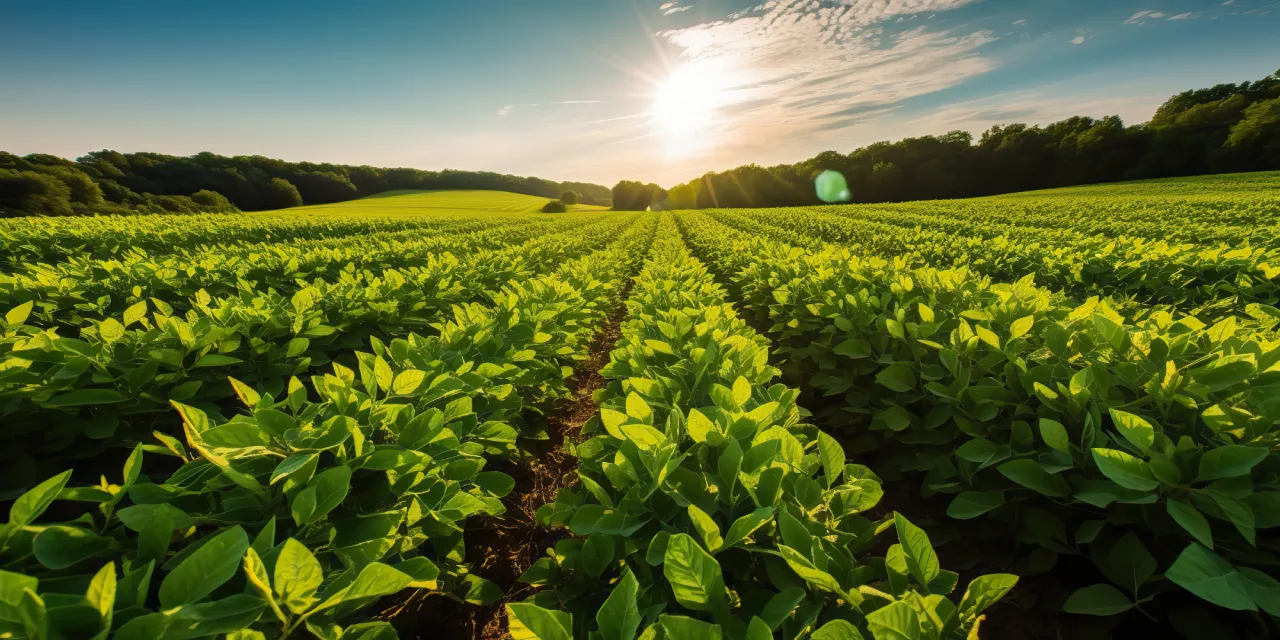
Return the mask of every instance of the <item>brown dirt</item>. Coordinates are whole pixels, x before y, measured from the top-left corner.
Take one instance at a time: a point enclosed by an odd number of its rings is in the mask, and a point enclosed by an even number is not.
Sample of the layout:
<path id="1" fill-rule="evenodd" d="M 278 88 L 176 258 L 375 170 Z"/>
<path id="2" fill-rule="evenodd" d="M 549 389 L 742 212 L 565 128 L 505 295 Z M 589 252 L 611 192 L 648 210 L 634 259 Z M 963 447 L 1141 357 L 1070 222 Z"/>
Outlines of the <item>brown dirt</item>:
<path id="1" fill-rule="evenodd" d="M 587 360 L 581 363 L 569 385 L 570 396 L 554 405 L 546 417 L 548 440 L 538 443 L 532 453 L 521 460 L 493 465 L 489 469 L 506 473 L 515 480 L 515 489 L 502 500 L 507 510 L 502 517 L 480 519 L 469 524 L 465 534 L 467 558 L 471 560 L 475 574 L 495 582 L 507 596 L 490 606 L 480 607 L 456 603 L 444 598 L 416 594 L 390 608 L 383 617 L 396 623 L 402 638 L 446 638 L 462 640 L 500 640 L 508 637 L 505 603 L 526 599 L 533 589 L 518 582 L 518 578 L 565 534 L 538 526 L 534 518 L 539 507 L 554 500 L 558 489 L 573 484 L 578 461 L 564 449 L 565 442 L 576 443 L 582 440 L 580 428 L 599 411 L 592 396 L 606 384 L 600 374 L 620 336 L 620 325 L 626 311 L 621 305 L 594 339 Z"/>

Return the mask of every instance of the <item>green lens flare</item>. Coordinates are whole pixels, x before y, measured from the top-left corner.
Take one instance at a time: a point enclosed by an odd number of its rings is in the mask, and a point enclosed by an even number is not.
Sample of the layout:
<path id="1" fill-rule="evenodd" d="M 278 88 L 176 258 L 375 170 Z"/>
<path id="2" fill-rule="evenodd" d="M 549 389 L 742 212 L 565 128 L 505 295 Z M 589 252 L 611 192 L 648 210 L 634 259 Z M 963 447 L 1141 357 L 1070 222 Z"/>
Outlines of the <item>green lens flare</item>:
<path id="1" fill-rule="evenodd" d="M 839 172 L 832 170 L 827 170 L 818 175 L 815 180 L 816 192 L 819 199 L 828 203 L 848 202 L 851 198 L 851 194 L 844 176 Z"/>

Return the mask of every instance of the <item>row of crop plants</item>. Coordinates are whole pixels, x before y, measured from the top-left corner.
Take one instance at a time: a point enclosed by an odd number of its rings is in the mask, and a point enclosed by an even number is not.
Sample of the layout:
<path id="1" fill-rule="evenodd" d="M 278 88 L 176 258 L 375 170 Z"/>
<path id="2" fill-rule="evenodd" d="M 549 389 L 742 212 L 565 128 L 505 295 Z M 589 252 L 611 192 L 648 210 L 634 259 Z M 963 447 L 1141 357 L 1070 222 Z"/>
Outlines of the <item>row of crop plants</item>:
<path id="1" fill-rule="evenodd" d="M 19 496 L 0 532 L 0 632 L 14 638 L 180 639 L 225 636 L 239 640 L 297 637 L 380 639 L 396 637 L 389 623 L 368 621 L 368 610 L 379 598 L 410 588 L 427 590 L 459 602 L 489 603 L 502 595 L 496 586 L 469 571 L 463 538 L 468 517 L 502 514 L 501 497 L 513 488 L 511 477 L 484 469 L 488 461 L 519 455 L 519 440 L 527 434 L 523 408 L 565 395 L 565 380 L 614 305 L 653 235 L 652 221 L 620 218 L 607 247 L 564 262 L 559 268 L 497 283 L 488 298 L 462 303 L 432 325 L 433 335 L 410 334 L 385 341 L 374 336 L 349 360 L 335 356 L 329 372 L 273 390 L 232 378 L 238 408 L 229 419 L 190 400 L 171 402 L 183 421 L 180 437 L 156 432 L 157 444 L 138 443 L 122 468 L 93 486 L 72 482 L 69 469 Z"/>
<path id="2" fill-rule="evenodd" d="M 1013 550 L 1022 575 L 1051 573 L 1057 563 L 1086 568 L 1089 579 L 1046 606 L 1104 617 L 1136 610 L 1171 616 L 1176 627 L 1198 615 L 1196 603 L 1216 605 L 1206 615 L 1215 621 L 1227 610 L 1280 615 L 1280 583 L 1275 579 L 1276 541 L 1267 533 L 1280 525 L 1280 455 L 1275 455 L 1276 427 L 1280 420 L 1280 310 L 1256 304 L 1213 324 L 1159 310 L 1132 322 L 1095 299 L 1081 304 L 1030 282 L 996 283 L 963 269 L 913 268 L 910 263 L 865 257 L 842 247 L 795 248 L 763 233 L 742 232 L 700 214 L 682 214 L 680 221 L 696 252 L 736 289 L 744 307 L 772 336 L 789 380 L 799 381 L 821 405 L 819 422 L 832 427 L 848 448 L 874 460 L 883 477 L 917 479 L 922 497 L 943 503 L 953 539 L 982 540 L 987 553 Z M 1238 624 L 1275 634 L 1279 627 L 1265 616 L 1234 618 Z"/>
<path id="3" fill-rule="evenodd" d="M 542 589 L 525 602 L 507 604 L 512 637 L 545 640 L 578 638 L 631 639 L 812 638 L 820 640 L 964 637 L 978 626 L 982 612 L 1016 584 L 1013 575 L 987 575 L 972 581 L 958 602 L 948 597 L 956 591 L 958 575 L 942 569 L 926 534 L 900 514 L 869 515 L 883 496 L 879 480 L 865 465 L 849 464 L 838 441 L 805 421 L 794 389 L 774 382 L 780 372 L 769 364 L 769 343 L 743 321 L 702 263 L 690 255 L 670 214 L 664 214 L 652 254 L 633 286 L 621 339 L 603 373 L 610 383 L 598 396 L 602 409 L 587 438 L 574 450 L 580 461 L 576 487 L 565 489 L 538 513 L 539 523 L 571 532 L 521 577 L 524 582 Z"/>
<path id="4" fill-rule="evenodd" d="M 0 264 L 10 270 L 31 263 L 54 264 L 73 257 L 103 259 L 138 253 L 166 255 L 212 248 L 223 251 L 263 249 L 281 243 L 338 243 L 344 238 L 377 236 L 382 238 L 405 237 L 413 233 L 435 233 L 488 225 L 527 223 L 536 220 L 529 216 L 507 216 L 496 213 L 480 218 L 468 213 L 433 213 L 429 215 L 399 215 L 373 216 L 363 213 L 320 216 L 241 214 L 204 214 L 173 216 L 102 216 L 66 218 L 31 217 L 11 218 L 0 221 Z"/>
<path id="5" fill-rule="evenodd" d="M 1253 247 L 1246 245 L 1171 243 L 1162 240 L 1063 233 L 1056 230 L 1018 230 L 1001 226 L 984 233 L 970 229 L 968 223 L 938 224 L 912 224 L 910 220 L 884 222 L 859 216 L 855 213 L 835 214 L 808 209 L 721 210 L 708 213 L 720 222 L 746 230 L 761 226 L 778 231 L 793 245 L 811 247 L 824 242 L 841 243 L 861 256 L 876 256 L 914 266 L 963 267 L 996 280 L 1014 281 L 1030 275 L 1038 285 L 1083 300 L 1091 296 L 1112 297 L 1118 306 L 1139 310 L 1156 304 L 1208 319 L 1233 314 L 1250 302 L 1275 306 L 1280 300 L 1280 248 Z"/>
<path id="6" fill-rule="evenodd" d="M 192 295 L 185 303 L 148 298 L 134 302 L 120 314 L 87 319 L 79 326 L 51 325 L 31 316 L 31 301 L 7 313 L 0 345 L 0 411 L 8 425 L 1 440 L 11 444 L 4 457 L 18 461 L 6 471 L 9 486 L 29 486 L 60 459 L 90 460 L 121 441 L 141 441 L 153 430 L 171 431 L 170 400 L 190 403 L 212 413 L 234 395 L 229 376 L 280 397 L 290 376 L 305 376 L 337 359 L 348 368 L 356 365 L 349 353 L 377 337 L 385 339 L 413 332 L 432 335 L 454 306 L 484 300 L 506 282 L 545 273 L 553 265 L 598 249 L 635 220 L 630 216 L 618 216 L 599 223 L 540 236 L 502 248 L 475 251 L 464 241 L 450 252 L 432 254 L 425 263 L 378 270 L 351 268 L 332 262 L 326 277 L 304 282 L 291 294 L 250 289 L 214 298 L 198 281 L 183 281 L 182 292 Z"/>

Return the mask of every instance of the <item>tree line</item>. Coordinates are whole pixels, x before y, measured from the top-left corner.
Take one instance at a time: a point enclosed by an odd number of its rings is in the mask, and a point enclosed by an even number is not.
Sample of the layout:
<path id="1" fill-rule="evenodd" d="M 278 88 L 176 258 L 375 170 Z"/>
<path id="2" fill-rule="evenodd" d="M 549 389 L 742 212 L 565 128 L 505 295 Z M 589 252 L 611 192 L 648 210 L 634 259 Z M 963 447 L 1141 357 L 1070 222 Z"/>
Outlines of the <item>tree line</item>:
<path id="1" fill-rule="evenodd" d="M 438 171 L 286 161 L 257 156 L 223 156 L 207 152 L 188 157 L 151 153 L 123 153 L 106 150 L 93 152 L 73 161 L 46 154 L 16 155 L 0 151 L 0 216 L 153 213 L 182 213 L 268 210 L 344 201 L 387 191 L 458 189 L 499 190 L 555 199 L 567 190 L 577 193 L 582 204 L 609 205 L 612 199 L 609 188 L 589 183 L 556 181 L 486 172 L 446 170 Z"/>
<path id="2" fill-rule="evenodd" d="M 1126 126 L 1117 115 L 1100 118 L 1074 117 L 1043 126 L 1012 124 L 993 126 L 975 143 L 971 134 L 964 131 L 871 144 L 847 154 L 829 150 L 802 162 L 766 167 L 752 164 L 721 172 L 713 172 L 665 191 L 654 185 L 625 181 L 614 187 L 613 196 L 616 209 L 799 206 L 821 204 L 814 186 L 814 177 L 827 170 L 842 172 L 848 184 L 852 202 L 870 203 L 971 197 L 1085 184 L 1168 177 L 1280 169 L 1280 73 L 1259 80 L 1182 92 L 1168 99 L 1146 124 Z"/>

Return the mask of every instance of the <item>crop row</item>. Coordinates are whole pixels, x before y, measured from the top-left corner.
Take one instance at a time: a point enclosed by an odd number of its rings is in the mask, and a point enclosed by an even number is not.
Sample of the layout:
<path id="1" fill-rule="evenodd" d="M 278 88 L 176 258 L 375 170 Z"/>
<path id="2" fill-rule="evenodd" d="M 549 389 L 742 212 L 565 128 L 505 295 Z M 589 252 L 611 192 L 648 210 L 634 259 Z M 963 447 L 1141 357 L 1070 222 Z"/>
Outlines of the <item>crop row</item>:
<path id="1" fill-rule="evenodd" d="M 316 279 L 291 294 L 249 291 L 217 298 L 200 289 L 182 313 L 155 299 L 139 301 L 119 315 L 85 322 L 78 339 L 58 334 L 58 330 L 29 325 L 30 304 L 11 310 L 4 321 L 4 337 L 0 339 L 0 415 L 6 419 L 6 456 L 23 456 L 6 469 L 7 486 L 26 486 L 57 460 L 92 460 L 106 447 L 142 440 L 153 430 L 173 432 L 170 401 L 190 403 L 212 413 L 236 393 L 226 379 L 234 378 L 280 397 L 289 378 L 322 368 L 336 357 L 349 367 L 356 366 L 349 353 L 376 338 L 386 340 L 413 332 L 434 336 L 456 306 L 487 301 L 508 281 L 532 277 L 567 259 L 577 258 L 602 246 L 624 229 L 635 226 L 634 216 L 616 216 L 604 222 L 544 236 L 509 248 L 465 253 L 461 260 L 446 252 L 431 256 L 424 265 L 375 271 L 338 269 L 332 281 Z"/>
<path id="2" fill-rule="evenodd" d="M 436 213 L 428 216 L 372 216 L 368 215 L 322 216 L 235 214 L 207 214 L 183 216 L 102 216 L 87 218 L 57 218 L 25 217 L 0 221 L 0 265 L 10 269 L 33 263 L 55 263 L 74 257 L 105 259 L 139 252 L 165 254 L 181 250 L 193 250 L 208 245 L 224 250 L 286 242 L 335 240 L 348 237 L 450 228 L 460 223 L 476 225 L 506 220 L 515 221 L 520 218 L 495 215 L 481 219 L 469 214 L 453 215 Z"/>
<path id="3" fill-rule="evenodd" d="M 80 327 L 86 319 L 100 319 L 121 313 L 140 302 L 155 299 L 183 313 L 200 292 L 216 297 L 273 291 L 289 296 L 318 277 L 330 281 L 391 269 L 402 269 L 430 264 L 442 252 L 466 253 L 480 249 L 520 243 L 539 236 L 588 226 L 616 224 L 616 218 L 567 216 L 557 219 L 511 225 L 472 221 L 468 228 L 424 237 L 421 231 L 400 232 L 389 239 L 376 236 L 345 238 L 338 242 L 268 244 L 256 250 L 210 249 L 190 256 L 180 254 L 155 258 L 139 253 L 115 259 L 74 258 L 55 265 L 29 265 L 0 276 L 0 308 L 10 308 L 32 301 L 32 317 L 42 326 Z"/>
<path id="4" fill-rule="evenodd" d="M 1259 322 L 1246 327 L 1230 316 L 1212 325 L 1161 311 L 1130 322 L 1097 300 L 1079 304 L 1024 280 L 1010 284 L 993 283 L 961 269 L 910 268 L 907 264 L 863 257 L 846 248 L 801 249 L 724 226 L 705 216 L 680 217 L 692 245 L 739 293 L 746 309 L 768 326 L 789 379 L 800 381 L 827 405 L 819 414 L 854 451 L 873 452 L 885 477 L 919 477 L 923 494 L 948 500 L 947 515 L 954 520 L 982 519 L 989 526 L 965 529 L 968 539 L 991 538 L 1006 550 L 1014 541 L 1025 573 L 1046 571 L 1062 558 L 1078 557 L 1096 565 L 1101 580 L 1074 591 L 1060 606 L 1073 613 L 1118 614 L 1181 590 L 1226 609 L 1280 614 L 1280 582 L 1264 571 L 1275 564 L 1267 530 L 1280 526 L 1280 456 L 1274 452 L 1280 413 L 1280 346 L 1275 333 L 1280 311 L 1254 304 L 1249 311 Z"/>
<path id="5" fill-rule="evenodd" d="M 941 569 L 927 535 L 899 514 L 867 518 L 883 493 L 878 479 L 863 465 L 848 464 L 838 442 L 802 420 L 795 390 L 773 382 L 779 372 L 768 364 L 768 342 L 739 318 L 703 265 L 689 254 L 670 215 L 664 213 L 653 252 L 633 287 L 622 337 L 602 375 L 611 381 L 598 397 L 603 408 L 589 439 L 577 446 L 578 484 L 538 511 L 540 524 L 567 528 L 575 537 L 564 539 L 522 576 L 522 581 L 544 588 L 526 602 L 507 604 L 512 637 L 548 640 L 595 637 L 613 640 L 640 638 L 696 639 L 841 638 L 961 638 L 978 623 L 981 612 L 1014 586 L 1014 576 L 992 575 L 973 580 L 958 605 L 946 597 L 957 587 L 957 574 Z M 871 554 L 890 529 L 899 537 L 882 558 Z"/>
<path id="6" fill-rule="evenodd" d="M 489 460 L 515 455 L 524 407 L 564 395 L 565 379 L 614 304 L 653 234 L 652 220 L 629 225 L 606 249 L 564 263 L 554 274 L 510 280 L 488 301 L 456 305 L 452 317 L 437 323 L 438 335 L 369 339 L 369 351 L 355 352 L 351 368 L 335 361 L 330 374 L 312 377 L 309 387 L 295 377 L 278 393 L 232 380 L 242 409 L 230 419 L 175 400 L 185 438 L 158 435 L 160 445 L 138 444 L 116 482 L 70 487 L 70 470 L 39 484 L 17 500 L 0 537 L 6 572 L 0 575 L 0 629 L 16 638 L 188 639 L 226 635 L 241 640 L 289 637 L 302 629 L 319 638 L 394 639 L 395 630 L 360 613 L 382 597 L 413 587 L 459 602 L 488 603 L 502 595 L 496 586 L 469 571 L 464 553 L 465 521 L 476 514 L 502 515 L 501 497 L 513 488 L 511 477 L 484 469 Z"/>
<path id="7" fill-rule="evenodd" d="M 1028 275 L 1039 285 L 1082 300 L 1092 296 L 1111 298 L 1124 309 L 1161 305 L 1209 319 L 1231 314 L 1249 303 L 1275 305 L 1280 299 L 1280 249 L 1213 247 L 1131 238 L 1110 239 L 1100 236 L 1055 240 L 1052 232 L 1038 233 L 1034 239 L 1018 240 L 1014 234 L 987 237 L 965 234 L 962 229 L 937 229 L 901 226 L 809 211 L 799 214 L 785 210 L 711 211 L 710 215 L 722 222 L 747 229 L 775 229 L 777 238 L 799 246 L 816 247 L 815 240 L 842 244 L 863 256 L 878 256 L 912 266 L 963 267 L 996 280 L 1017 281 Z"/>

